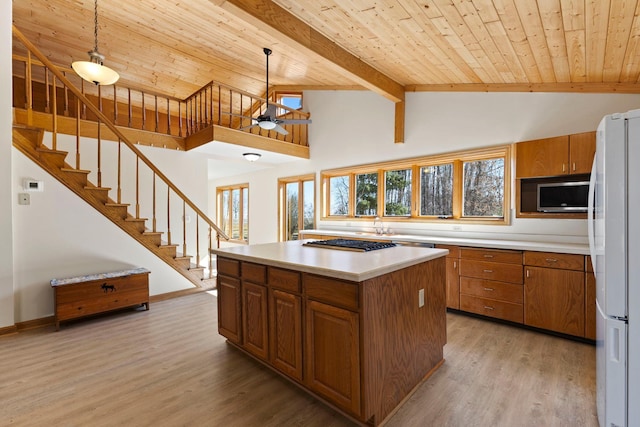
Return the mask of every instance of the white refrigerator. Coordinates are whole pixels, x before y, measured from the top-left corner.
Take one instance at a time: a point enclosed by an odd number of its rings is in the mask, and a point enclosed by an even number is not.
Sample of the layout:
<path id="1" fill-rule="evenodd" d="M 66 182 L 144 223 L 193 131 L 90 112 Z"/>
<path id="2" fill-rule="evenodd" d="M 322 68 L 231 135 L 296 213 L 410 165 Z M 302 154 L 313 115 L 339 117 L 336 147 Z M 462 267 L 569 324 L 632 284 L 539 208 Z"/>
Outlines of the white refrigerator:
<path id="1" fill-rule="evenodd" d="M 640 318 L 640 110 L 634 110 L 624 114 L 615 114 L 604 117 L 597 130 L 597 145 L 590 185 L 588 230 L 591 255 L 596 279 L 596 308 L 597 408 L 600 427 L 629 427 L 640 426 Z"/>

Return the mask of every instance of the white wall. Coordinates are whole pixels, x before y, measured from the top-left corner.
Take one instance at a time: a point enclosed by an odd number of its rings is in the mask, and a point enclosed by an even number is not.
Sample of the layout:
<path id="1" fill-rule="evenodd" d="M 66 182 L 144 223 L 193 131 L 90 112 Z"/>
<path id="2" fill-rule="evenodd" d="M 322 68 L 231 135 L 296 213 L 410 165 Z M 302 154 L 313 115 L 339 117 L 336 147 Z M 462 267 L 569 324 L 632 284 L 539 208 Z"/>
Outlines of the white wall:
<path id="1" fill-rule="evenodd" d="M 11 149 L 12 107 L 11 99 L 12 89 L 11 67 L 12 37 L 11 25 L 12 21 L 12 2 L 4 1 L 0 3 L 0 135 L 2 139 L 0 146 L 0 328 L 14 326 L 13 275 L 13 246 L 12 223 L 12 207 L 14 199 L 12 192 L 11 179 Z"/>
<path id="2" fill-rule="evenodd" d="M 250 244 L 277 240 L 277 178 L 315 172 L 318 180 L 320 170 L 442 153 L 540 138 L 595 130 L 603 115 L 640 108 L 640 95 L 551 93 L 407 93 L 405 143 L 397 145 L 393 143 L 394 105 L 379 95 L 364 91 L 345 92 L 319 91 L 304 93 L 305 109 L 312 112 L 313 123 L 310 127 L 310 142 L 311 160 L 293 162 L 279 167 L 213 181 L 209 188 L 249 181 Z M 573 242 L 586 243 L 586 220 L 516 219 L 512 208 L 512 224 L 507 226 L 473 225 L 456 225 L 436 223 L 391 223 L 391 227 L 398 232 L 418 234 Z M 372 229 L 371 222 L 320 221 L 317 228 L 348 229 Z M 215 205 L 210 201 L 213 216 Z M 315 187 L 319 193 L 319 181 Z"/>
<path id="3" fill-rule="evenodd" d="M 179 274 L 17 150 L 13 149 L 9 154 L 13 165 L 13 176 L 11 188 L 15 194 L 22 191 L 22 181 L 27 178 L 44 181 L 44 192 L 30 193 L 31 204 L 27 206 L 12 204 L 14 209 L 13 222 L 14 244 L 13 257 L 15 300 L 15 323 L 51 316 L 53 312 L 53 293 L 49 283 L 51 279 L 141 266 L 150 269 L 150 294 L 154 295 L 194 287 L 189 281 Z M 207 161 L 197 154 L 172 151 L 158 148 L 140 147 L 147 157 L 204 211 L 207 206 Z M 115 143 L 104 141 L 103 146 L 103 185 L 116 188 L 112 166 L 116 164 L 112 159 Z M 58 149 L 66 150 L 73 147 L 68 136 L 59 135 Z M 123 190 L 123 202 L 132 203 L 135 192 L 130 188 Z M 135 164 L 124 167 L 122 183 L 128 182 L 127 175 L 131 176 L 135 170 Z M 174 221 L 181 221 L 183 203 L 179 203 L 179 209 L 172 207 Z M 176 227 L 172 242 L 182 244 L 181 227 Z M 90 151 L 96 140 L 82 139 L 81 144 Z M 141 186 L 141 193 L 149 197 L 150 180 Z M 83 153 L 83 167 L 92 162 Z M 73 165 L 73 154 L 66 160 Z M 89 179 L 95 183 L 95 174 Z M 141 212 L 141 216 L 147 216 L 148 212 Z M 113 189 L 109 196 L 115 198 Z M 50 140 L 50 135 L 46 135 L 45 141 Z"/>

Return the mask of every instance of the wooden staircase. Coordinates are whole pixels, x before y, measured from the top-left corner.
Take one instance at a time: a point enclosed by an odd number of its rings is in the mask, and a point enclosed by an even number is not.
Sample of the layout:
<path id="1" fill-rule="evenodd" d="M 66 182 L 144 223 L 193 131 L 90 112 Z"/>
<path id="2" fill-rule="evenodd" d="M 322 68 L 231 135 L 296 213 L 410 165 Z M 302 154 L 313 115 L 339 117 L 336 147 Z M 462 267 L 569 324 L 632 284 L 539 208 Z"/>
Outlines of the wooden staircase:
<path id="1" fill-rule="evenodd" d="M 205 267 L 200 266 L 193 262 L 191 256 L 177 252 L 179 245 L 169 244 L 163 240 L 164 233 L 151 231 L 147 226 L 147 218 L 137 218 L 128 213 L 129 204 L 118 203 L 109 197 L 110 188 L 96 186 L 87 179 L 90 171 L 75 168 L 65 162 L 68 152 L 51 149 L 43 145 L 44 130 L 20 125 L 13 125 L 13 145 L 20 151 L 109 219 L 145 247 L 198 287 L 211 288 L 215 283 L 214 279 L 204 276 Z"/>

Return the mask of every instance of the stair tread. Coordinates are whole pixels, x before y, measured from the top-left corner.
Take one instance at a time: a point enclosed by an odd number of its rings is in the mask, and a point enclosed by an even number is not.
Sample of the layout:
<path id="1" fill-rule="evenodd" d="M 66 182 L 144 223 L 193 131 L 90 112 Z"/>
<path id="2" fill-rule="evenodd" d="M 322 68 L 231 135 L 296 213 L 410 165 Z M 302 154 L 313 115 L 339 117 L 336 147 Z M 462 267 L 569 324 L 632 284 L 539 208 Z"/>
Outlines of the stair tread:
<path id="1" fill-rule="evenodd" d="M 161 235 L 165 233 L 163 232 L 155 231 L 145 231 L 144 230 L 143 235 Z"/>
<path id="2" fill-rule="evenodd" d="M 38 152 L 46 153 L 50 153 L 62 155 L 66 156 L 69 152 L 68 151 L 56 150 L 47 148 L 37 147 L 36 150 Z"/>
<path id="3" fill-rule="evenodd" d="M 112 207 L 129 207 L 130 205 L 131 204 L 115 203 L 105 203 L 105 206 Z"/>
<path id="4" fill-rule="evenodd" d="M 91 173 L 91 171 L 87 170 L 78 169 L 68 168 L 61 168 L 60 170 L 64 172 L 71 172 L 87 174 Z"/>
<path id="5" fill-rule="evenodd" d="M 104 187 L 88 186 L 83 187 L 87 190 L 94 190 L 105 191 L 109 191 L 112 189 L 109 187 Z"/>
<path id="6" fill-rule="evenodd" d="M 176 244 L 164 244 L 164 243 L 159 246 L 161 248 L 168 248 L 172 247 L 176 248 L 179 246 Z"/>
<path id="7" fill-rule="evenodd" d="M 144 222 L 148 220 L 148 218 L 139 218 L 132 217 L 128 218 L 125 218 L 125 221 L 134 222 Z"/>

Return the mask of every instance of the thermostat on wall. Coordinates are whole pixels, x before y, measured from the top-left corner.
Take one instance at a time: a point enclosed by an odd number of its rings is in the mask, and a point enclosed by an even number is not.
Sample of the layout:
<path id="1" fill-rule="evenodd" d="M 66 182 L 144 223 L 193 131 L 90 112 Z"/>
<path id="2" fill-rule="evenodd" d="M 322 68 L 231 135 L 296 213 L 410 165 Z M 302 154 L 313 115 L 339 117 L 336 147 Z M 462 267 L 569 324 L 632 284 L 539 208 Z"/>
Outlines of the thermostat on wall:
<path id="1" fill-rule="evenodd" d="M 38 181 L 30 179 L 24 179 L 23 183 L 23 187 L 25 191 L 36 192 L 42 192 L 43 190 L 43 181 Z"/>

